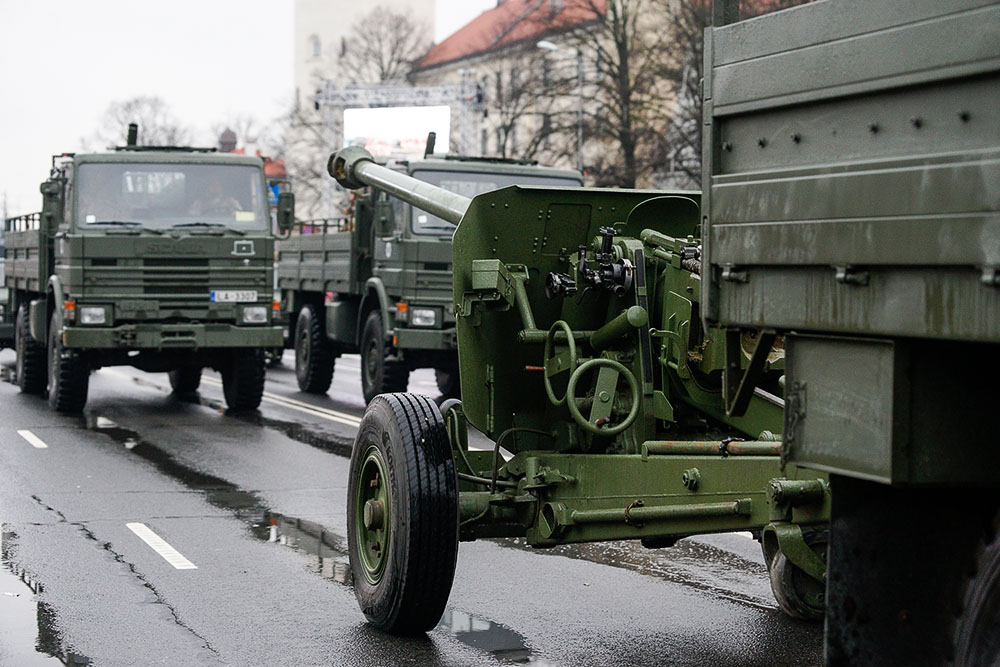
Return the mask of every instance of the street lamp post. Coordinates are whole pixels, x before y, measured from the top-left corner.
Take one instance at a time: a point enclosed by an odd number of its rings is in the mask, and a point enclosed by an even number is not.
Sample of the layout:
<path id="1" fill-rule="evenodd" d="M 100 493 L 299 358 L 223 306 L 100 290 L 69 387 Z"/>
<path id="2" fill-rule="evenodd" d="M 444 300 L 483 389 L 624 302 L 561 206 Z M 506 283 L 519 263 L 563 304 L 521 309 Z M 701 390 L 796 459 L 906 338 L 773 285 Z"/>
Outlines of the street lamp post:
<path id="1" fill-rule="evenodd" d="M 582 49 L 576 49 L 577 61 L 577 88 L 578 95 L 577 118 L 577 137 L 578 151 L 577 168 L 582 174 L 583 170 L 583 59 Z M 560 50 L 558 46 L 552 42 L 547 40 L 542 40 L 536 43 L 537 48 L 552 52 Z"/>

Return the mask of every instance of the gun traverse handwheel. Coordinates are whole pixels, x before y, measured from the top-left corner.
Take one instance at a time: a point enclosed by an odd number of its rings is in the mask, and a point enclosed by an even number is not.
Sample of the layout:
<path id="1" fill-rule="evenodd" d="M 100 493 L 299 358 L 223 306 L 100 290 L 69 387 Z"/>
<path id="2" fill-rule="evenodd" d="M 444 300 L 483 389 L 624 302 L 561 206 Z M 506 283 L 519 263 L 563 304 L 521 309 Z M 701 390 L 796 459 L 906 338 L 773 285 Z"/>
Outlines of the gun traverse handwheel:
<path id="1" fill-rule="evenodd" d="M 551 378 L 567 371 L 574 372 L 578 366 L 578 361 L 576 344 L 572 330 L 564 320 L 557 320 L 550 328 L 546 338 L 544 350 L 544 370 L 543 377 L 546 393 L 551 403 L 556 406 L 560 406 L 565 403 L 567 395 L 557 398 L 553 389 Z M 555 334 L 561 330 L 566 333 L 568 349 L 558 354 L 554 354 Z"/>
<path id="2" fill-rule="evenodd" d="M 605 358 L 595 358 L 582 363 L 572 374 L 567 385 L 566 396 L 570 413 L 574 420 L 585 430 L 596 435 L 605 436 L 612 436 L 622 432 L 630 426 L 638 416 L 640 404 L 640 391 L 638 382 L 633 373 L 620 363 L 614 360 Z M 598 375 L 595 387 L 595 392 L 589 418 L 584 417 L 577 402 L 575 391 L 581 377 L 592 369 L 598 369 Z M 626 379 L 631 396 L 631 409 L 623 421 L 615 425 L 607 426 L 617 394 L 618 381 L 622 376 Z"/>

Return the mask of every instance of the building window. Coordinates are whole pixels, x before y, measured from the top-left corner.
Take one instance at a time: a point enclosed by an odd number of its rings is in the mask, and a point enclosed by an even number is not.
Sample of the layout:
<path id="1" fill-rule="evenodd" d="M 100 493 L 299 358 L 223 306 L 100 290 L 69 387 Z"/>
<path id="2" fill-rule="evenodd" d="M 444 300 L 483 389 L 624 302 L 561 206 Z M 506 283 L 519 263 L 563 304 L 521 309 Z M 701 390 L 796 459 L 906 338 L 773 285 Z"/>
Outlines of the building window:
<path id="1" fill-rule="evenodd" d="M 321 41 L 317 35 L 312 35 L 309 39 L 309 49 L 311 54 L 311 58 L 318 58 L 322 55 Z"/>
<path id="2" fill-rule="evenodd" d="M 484 156 L 488 155 L 488 132 L 485 128 L 481 132 L 481 144 L 480 155 Z"/>
<path id="3" fill-rule="evenodd" d="M 543 148 L 547 150 L 551 147 L 552 123 L 551 118 L 551 114 L 545 112 L 542 117 L 542 124 L 541 129 Z"/>

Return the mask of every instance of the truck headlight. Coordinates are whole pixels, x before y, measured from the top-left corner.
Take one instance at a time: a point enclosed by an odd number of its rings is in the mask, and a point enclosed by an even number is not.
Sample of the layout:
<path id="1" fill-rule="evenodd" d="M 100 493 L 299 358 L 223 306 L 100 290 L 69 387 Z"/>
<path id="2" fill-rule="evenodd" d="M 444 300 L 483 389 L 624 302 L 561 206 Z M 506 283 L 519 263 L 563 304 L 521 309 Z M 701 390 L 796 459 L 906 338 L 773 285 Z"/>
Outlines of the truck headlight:
<path id="1" fill-rule="evenodd" d="M 410 325 L 417 327 L 431 327 L 436 325 L 436 312 L 434 309 L 418 308 L 412 308 L 410 311 Z"/>
<path id="2" fill-rule="evenodd" d="M 267 314 L 268 308 L 265 306 L 248 306 L 243 308 L 242 313 L 242 322 L 246 324 L 263 324 L 267 322 Z"/>
<path id="3" fill-rule="evenodd" d="M 83 325 L 101 325 L 107 323 L 107 312 L 105 307 L 101 306 L 82 306 L 78 308 L 79 322 Z"/>

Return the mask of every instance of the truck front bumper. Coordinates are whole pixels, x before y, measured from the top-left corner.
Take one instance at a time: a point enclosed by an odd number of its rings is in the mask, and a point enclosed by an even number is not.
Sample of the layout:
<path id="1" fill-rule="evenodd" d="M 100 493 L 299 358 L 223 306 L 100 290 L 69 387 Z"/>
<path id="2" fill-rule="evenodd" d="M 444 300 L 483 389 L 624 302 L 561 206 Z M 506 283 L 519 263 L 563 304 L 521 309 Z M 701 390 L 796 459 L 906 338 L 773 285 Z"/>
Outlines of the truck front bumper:
<path id="1" fill-rule="evenodd" d="M 239 326 L 223 323 L 151 324 L 131 324 L 112 327 L 66 327 L 63 333 L 63 342 L 66 348 L 87 349 L 175 349 L 277 347 L 283 346 L 283 335 L 281 326 Z"/>
<path id="2" fill-rule="evenodd" d="M 395 340 L 394 345 L 402 349 L 417 349 L 450 350 L 457 349 L 457 336 L 455 327 L 444 329 L 395 328 L 394 333 Z"/>

